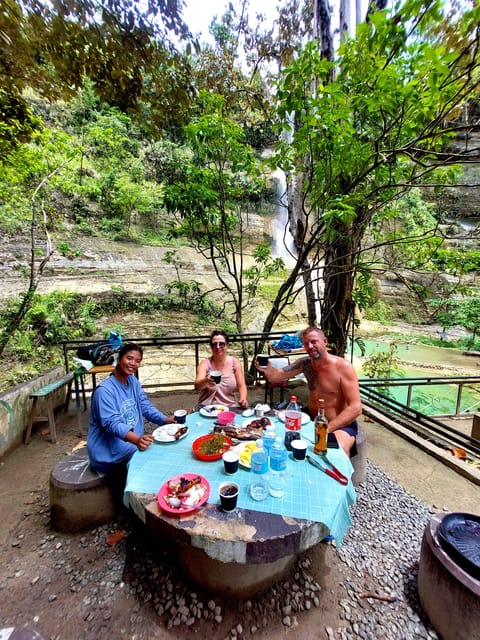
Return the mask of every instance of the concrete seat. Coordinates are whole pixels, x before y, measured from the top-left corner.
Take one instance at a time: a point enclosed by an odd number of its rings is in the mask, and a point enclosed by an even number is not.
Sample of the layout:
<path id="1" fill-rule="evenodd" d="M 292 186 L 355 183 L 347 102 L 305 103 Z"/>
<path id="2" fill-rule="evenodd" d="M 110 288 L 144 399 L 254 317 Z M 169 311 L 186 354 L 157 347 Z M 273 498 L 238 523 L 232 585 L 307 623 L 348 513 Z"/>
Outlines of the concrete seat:
<path id="1" fill-rule="evenodd" d="M 351 462 L 354 469 L 351 480 L 354 486 L 357 486 L 366 482 L 367 476 L 367 445 L 366 432 L 359 428 L 353 451 L 352 450 Z"/>
<path id="2" fill-rule="evenodd" d="M 105 524 L 114 518 L 116 510 L 115 505 L 116 487 L 112 477 L 105 474 L 99 474 L 90 468 L 87 448 L 83 447 L 66 456 L 55 465 L 50 476 L 50 485 L 49 489 L 51 526 L 58 531 L 75 532 Z"/>
<path id="3" fill-rule="evenodd" d="M 35 631 L 28 628 L 18 627 L 8 627 L 0 629 L 0 640 L 43 640 L 43 636 Z"/>
<path id="4" fill-rule="evenodd" d="M 422 540 L 418 579 L 418 591 L 421 604 L 431 623 L 439 635 L 445 640 L 480 640 L 480 581 L 476 579 L 459 566 L 442 547 L 438 533 L 438 529 L 442 521 L 448 513 L 434 515 L 426 526 Z"/>

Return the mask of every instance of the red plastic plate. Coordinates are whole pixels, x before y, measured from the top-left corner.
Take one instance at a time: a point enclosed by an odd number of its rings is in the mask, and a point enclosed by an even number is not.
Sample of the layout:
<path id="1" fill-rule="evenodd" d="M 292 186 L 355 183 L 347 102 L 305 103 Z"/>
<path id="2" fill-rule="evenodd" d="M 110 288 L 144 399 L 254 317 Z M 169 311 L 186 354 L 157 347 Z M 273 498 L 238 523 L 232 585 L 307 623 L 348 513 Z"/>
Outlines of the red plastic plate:
<path id="1" fill-rule="evenodd" d="M 195 456 L 199 459 L 203 461 L 212 461 L 219 460 L 222 456 L 224 452 L 228 450 L 232 446 L 232 442 L 229 437 L 218 434 L 208 434 L 200 437 L 195 440 L 192 445 L 192 449 Z M 224 440 L 224 445 L 221 451 L 212 455 L 207 455 L 202 453 L 198 451 L 199 445 L 204 442 L 215 437 L 221 436 Z"/>
<path id="2" fill-rule="evenodd" d="M 201 506 L 207 501 L 210 494 L 210 485 L 206 478 L 200 476 L 201 480 L 201 484 L 205 486 L 205 492 L 201 499 L 193 505 L 183 505 L 179 508 L 173 508 L 166 502 L 165 497 L 170 493 L 168 488 L 169 482 L 179 480 L 180 478 L 184 478 L 190 480 L 198 476 L 200 474 L 190 473 L 184 473 L 169 479 L 169 480 L 162 485 L 157 495 L 157 501 L 161 510 L 170 514 L 175 515 L 182 516 L 193 512 Z"/>

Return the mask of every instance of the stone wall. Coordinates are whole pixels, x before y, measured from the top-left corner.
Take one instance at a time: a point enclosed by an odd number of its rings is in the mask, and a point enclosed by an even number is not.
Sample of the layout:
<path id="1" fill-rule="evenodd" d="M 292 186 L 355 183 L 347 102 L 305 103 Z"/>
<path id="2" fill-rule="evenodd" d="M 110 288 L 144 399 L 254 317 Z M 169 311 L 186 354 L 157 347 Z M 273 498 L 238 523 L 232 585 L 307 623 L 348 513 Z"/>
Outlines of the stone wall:
<path id="1" fill-rule="evenodd" d="M 23 442 L 23 436 L 26 425 L 31 404 L 29 394 L 60 378 L 65 374 L 62 367 L 56 366 L 43 375 L 28 382 L 16 386 L 0 394 L 0 459 Z M 54 397 L 54 405 L 57 409 L 65 403 L 66 386 L 59 390 Z M 44 404 L 41 399 L 37 404 L 36 415 L 45 415 Z"/>

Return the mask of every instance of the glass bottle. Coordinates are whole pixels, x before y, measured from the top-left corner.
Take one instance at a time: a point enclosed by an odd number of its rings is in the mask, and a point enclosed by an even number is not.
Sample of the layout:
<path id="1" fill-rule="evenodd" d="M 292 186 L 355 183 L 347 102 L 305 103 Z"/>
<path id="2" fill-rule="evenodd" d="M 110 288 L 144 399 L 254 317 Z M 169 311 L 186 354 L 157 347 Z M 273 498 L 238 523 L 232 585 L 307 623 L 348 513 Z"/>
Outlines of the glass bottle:
<path id="1" fill-rule="evenodd" d="M 285 492 L 286 474 L 288 453 L 281 437 L 277 437 L 270 451 L 270 462 L 268 484 L 269 482 L 269 493 L 274 497 L 283 497 Z"/>
<path id="2" fill-rule="evenodd" d="M 251 456 L 251 471 L 250 494 L 253 499 L 259 501 L 264 500 L 268 495 L 268 458 L 261 439 L 256 440 L 256 447 Z"/>
<path id="3" fill-rule="evenodd" d="M 328 421 L 325 415 L 324 399 L 318 399 L 318 412 L 314 422 L 315 436 L 315 440 L 314 453 L 319 454 L 326 454 L 327 450 L 327 435 Z"/>
<path id="4" fill-rule="evenodd" d="M 286 409 L 285 414 L 285 446 L 288 451 L 291 451 L 291 442 L 295 439 L 299 439 L 300 435 L 302 415 L 295 395 L 292 395 L 289 404 Z"/>

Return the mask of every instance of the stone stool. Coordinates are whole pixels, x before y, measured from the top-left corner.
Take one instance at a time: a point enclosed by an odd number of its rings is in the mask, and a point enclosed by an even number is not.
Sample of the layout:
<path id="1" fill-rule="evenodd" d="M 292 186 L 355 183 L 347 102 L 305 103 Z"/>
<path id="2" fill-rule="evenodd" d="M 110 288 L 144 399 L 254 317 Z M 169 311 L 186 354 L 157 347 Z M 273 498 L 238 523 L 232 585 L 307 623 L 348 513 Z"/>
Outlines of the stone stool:
<path id="1" fill-rule="evenodd" d="M 438 534 L 438 529 L 443 519 L 447 514 L 435 514 L 428 523 L 425 529 L 422 541 L 418 579 L 418 591 L 421 605 L 439 635 L 445 640 L 480 640 L 480 582 L 458 565 L 442 547 Z"/>
<path id="2" fill-rule="evenodd" d="M 352 476 L 352 482 L 355 487 L 365 482 L 367 478 L 367 443 L 365 431 L 359 428 L 356 438 L 355 448 L 352 452 L 351 462 L 354 470 Z"/>
<path id="3" fill-rule="evenodd" d="M 70 454 L 55 464 L 50 476 L 50 508 L 51 526 L 55 529 L 68 532 L 76 532 L 83 529 L 92 528 L 111 521 L 115 515 L 115 491 L 111 479 L 105 474 L 98 474 L 90 468 L 89 463 L 87 448 L 83 447 Z"/>

